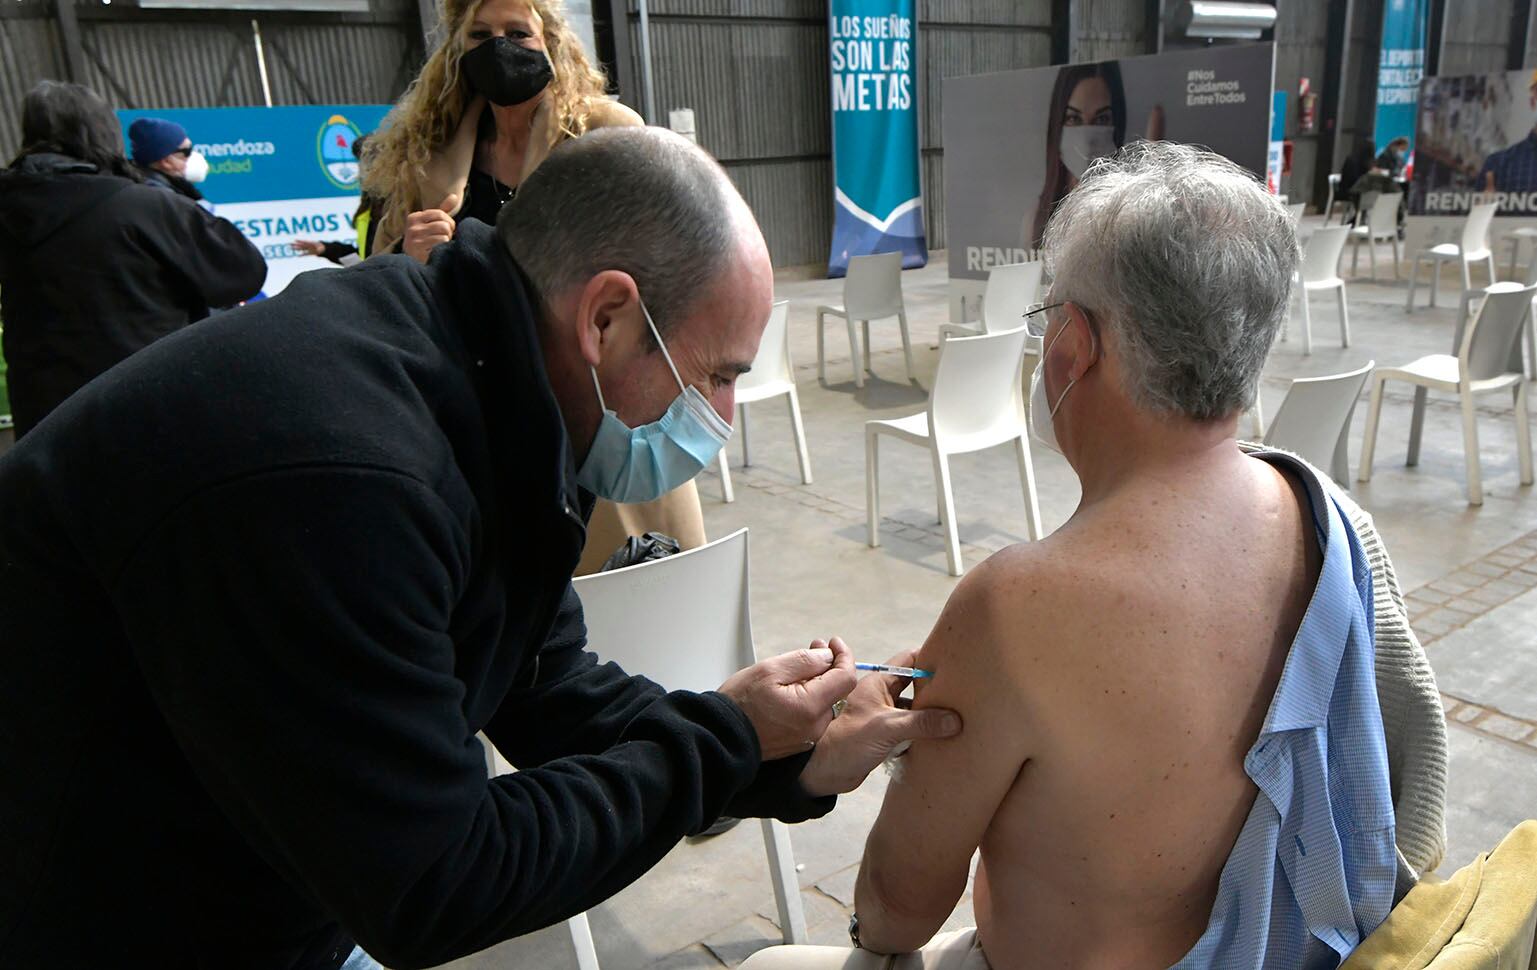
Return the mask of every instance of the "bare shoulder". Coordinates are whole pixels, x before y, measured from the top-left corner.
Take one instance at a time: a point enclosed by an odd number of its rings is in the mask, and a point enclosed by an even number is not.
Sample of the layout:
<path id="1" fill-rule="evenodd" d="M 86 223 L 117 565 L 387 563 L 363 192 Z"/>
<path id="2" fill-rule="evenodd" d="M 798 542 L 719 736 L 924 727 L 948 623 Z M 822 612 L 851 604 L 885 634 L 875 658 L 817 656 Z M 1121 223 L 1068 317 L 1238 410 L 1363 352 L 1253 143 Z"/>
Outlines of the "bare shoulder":
<path id="1" fill-rule="evenodd" d="M 644 126 L 645 122 L 639 114 L 629 107 L 617 101 L 604 98 L 594 100 L 589 104 L 586 124 L 589 130 L 597 128 L 609 127 Z"/>

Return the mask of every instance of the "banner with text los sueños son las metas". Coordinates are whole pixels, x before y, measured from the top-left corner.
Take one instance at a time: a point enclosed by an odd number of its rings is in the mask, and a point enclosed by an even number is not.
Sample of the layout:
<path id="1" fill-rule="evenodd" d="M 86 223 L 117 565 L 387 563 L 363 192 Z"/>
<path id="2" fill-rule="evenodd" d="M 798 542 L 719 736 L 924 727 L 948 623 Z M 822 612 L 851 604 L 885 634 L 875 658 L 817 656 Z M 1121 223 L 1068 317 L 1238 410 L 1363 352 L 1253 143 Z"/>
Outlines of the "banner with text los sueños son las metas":
<path id="1" fill-rule="evenodd" d="M 1396 137 L 1407 137 L 1414 148 L 1419 85 L 1423 76 L 1429 5 L 1428 0 L 1388 0 L 1383 15 L 1373 142 L 1380 153 Z"/>
<path id="2" fill-rule="evenodd" d="M 828 267 L 830 277 L 843 277 L 850 257 L 900 250 L 906 269 L 926 265 L 927 253 L 920 188 L 914 0 L 830 0 L 831 74 L 835 197 L 833 235 Z"/>
<path id="3" fill-rule="evenodd" d="M 200 188 L 215 214 L 232 222 L 262 253 L 269 267 L 262 294 L 270 297 L 283 289 L 299 272 L 336 266 L 323 258 L 300 254 L 292 245 L 296 239 L 355 242 L 357 236 L 352 222 L 361 192 L 358 166 L 351 149 L 356 137 L 374 131 L 390 108 L 386 105 L 308 106 L 123 110 L 117 112 L 126 142 L 129 125 L 139 117 L 165 118 L 184 127 L 195 149 L 207 158 L 210 173 Z"/>

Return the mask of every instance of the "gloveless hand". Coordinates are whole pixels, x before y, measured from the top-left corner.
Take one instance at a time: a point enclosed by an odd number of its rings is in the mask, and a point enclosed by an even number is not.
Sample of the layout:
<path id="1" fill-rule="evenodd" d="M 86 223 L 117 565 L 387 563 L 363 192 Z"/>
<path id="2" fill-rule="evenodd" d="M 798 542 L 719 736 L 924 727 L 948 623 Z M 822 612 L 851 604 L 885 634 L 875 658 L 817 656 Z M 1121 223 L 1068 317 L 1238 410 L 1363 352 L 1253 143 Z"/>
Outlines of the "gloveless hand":
<path id="1" fill-rule="evenodd" d="M 833 718 L 832 705 L 849 694 L 857 682 L 852 654 L 842 640 L 835 637 L 829 642 L 815 641 L 806 649 L 770 658 L 736 673 L 719 687 L 719 692 L 731 699 L 745 712 L 757 733 L 764 762 L 775 760 L 806 751 L 819 740 Z"/>
<path id="2" fill-rule="evenodd" d="M 436 207 L 413 212 L 408 215 L 401 249 L 424 265 L 435 247 L 452 239 L 456 228 L 456 223 L 451 213 L 457 209 L 460 200 L 458 194 L 451 194 Z"/>
<path id="3" fill-rule="evenodd" d="M 821 796 L 852 791 L 904 741 L 948 738 L 962 731 L 960 715 L 942 708 L 911 710 L 901 695 L 911 679 L 873 672 L 862 679 L 847 700 L 847 706 L 821 737 L 799 780 L 808 795 Z M 894 666 L 914 666 L 917 654 L 905 650 L 885 662 Z"/>

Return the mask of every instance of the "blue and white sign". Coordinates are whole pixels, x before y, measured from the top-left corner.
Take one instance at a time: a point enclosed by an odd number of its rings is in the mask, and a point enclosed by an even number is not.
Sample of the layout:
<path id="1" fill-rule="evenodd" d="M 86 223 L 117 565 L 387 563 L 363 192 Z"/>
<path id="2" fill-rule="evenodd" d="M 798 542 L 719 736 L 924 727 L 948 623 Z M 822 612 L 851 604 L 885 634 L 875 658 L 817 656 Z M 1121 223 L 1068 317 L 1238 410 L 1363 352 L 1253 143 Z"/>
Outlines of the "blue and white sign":
<path id="1" fill-rule="evenodd" d="M 356 138 L 377 128 L 389 109 L 389 105 L 347 105 L 189 109 L 122 110 L 117 113 L 124 130 L 138 117 L 164 118 L 180 124 L 210 165 L 208 179 L 199 187 L 217 215 L 231 221 L 260 249 L 269 266 L 263 295 L 275 295 L 302 271 L 335 266 L 324 259 L 299 253 L 292 244 L 296 239 L 355 242 L 353 219 L 361 191 L 359 167 L 351 149 Z"/>
<path id="2" fill-rule="evenodd" d="M 927 263 L 919 169 L 914 0 L 830 0 L 833 151 L 835 191 L 834 227 L 829 263 L 829 277 L 844 276 L 851 256 L 901 251 L 905 268 L 921 267 Z"/>
<path id="3" fill-rule="evenodd" d="M 1271 122 L 1267 164 L 1267 189 L 1273 194 L 1279 194 L 1281 181 L 1284 173 L 1284 155 L 1285 127 L 1287 107 L 1287 92 L 1275 90 L 1272 94 Z"/>
<path id="4" fill-rule="evenodd" d="M 1419 84 L 1423 77 L 1429 5 L 1428 0 L 1389 0 L 1384 9 L 1374 130 L 1374 142 L 1379 153 L 1396 137 L 1408 137 L 1412 151 L 1415 142 Z"/>

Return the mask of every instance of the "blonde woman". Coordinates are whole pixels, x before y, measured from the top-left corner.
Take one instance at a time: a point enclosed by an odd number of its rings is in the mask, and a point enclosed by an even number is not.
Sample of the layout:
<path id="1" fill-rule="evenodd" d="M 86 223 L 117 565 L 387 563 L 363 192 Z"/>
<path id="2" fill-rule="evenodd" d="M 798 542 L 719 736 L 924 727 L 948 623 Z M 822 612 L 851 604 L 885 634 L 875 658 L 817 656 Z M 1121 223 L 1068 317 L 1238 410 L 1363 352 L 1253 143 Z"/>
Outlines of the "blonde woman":
<path id="1" fill-rule="evenodd" d="M 644 124 L 635 112 L 607 97 L 605 76 L 590 63 L 580 41 L 566 21 L 560 0 L 440 0 L 439 41 L 421 72 L 366 147 L 363 167 L 365 193 L 377 201 L 367 253 L 403 252 L 425 263 L 433 248 L 452 239 L 457 219 L 473 218 L 493 224 L 501 207 L 558 143 L 599 127 Z M 655 531 L 675 537 L 685 549 L 704 544 L 705 534 L 697 491 L 692 481 L 653 503 L 617 506 L 600 500 L 589 522 L 589 537 L 578 574 L 594 571 L 630 536 Z"/>

